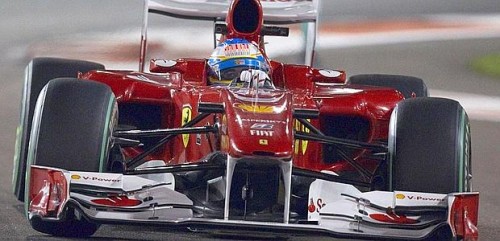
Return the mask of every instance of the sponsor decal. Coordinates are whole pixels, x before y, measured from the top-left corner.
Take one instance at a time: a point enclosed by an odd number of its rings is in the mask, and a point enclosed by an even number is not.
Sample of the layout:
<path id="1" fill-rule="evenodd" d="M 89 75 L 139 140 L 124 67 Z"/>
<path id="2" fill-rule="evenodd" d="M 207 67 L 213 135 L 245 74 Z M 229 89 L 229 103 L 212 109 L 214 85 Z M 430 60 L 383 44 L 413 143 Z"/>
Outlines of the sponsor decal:
<path id="1" fill-rule="evenodd" d="M 319 212 L 321 208 L 322 208 L 326 205 L 321 198 L 318 198 L 317 203 L 316 203 L 318 208 L 317 208 L 316 212 Z"/>
<path id="2" fill-rule="evenodd" d="M 405 195 L 400 193 L 399 193 L 395 195 L 396 199 L 405 199 Z"/>
<path id="3" fill-rule="evenodd" d="M 108 183 L 116 183 L 121 182 L 121 178 L 115 179 L 107 177 L 101 177 L 89 176 L 74 174 L 70 176 L 72 180 L 91 181 L 103 182 Z"/>
<path id="4" fill-rule="evenodd" d="M 260 123 L 256 123 L 251 126 L 251 129 L 259 129 L 266 130 L 274 128 L 272 124 Z"/>
<path id="5" fill-rule="evenodd" d="M 409 200 L 425 201 L 442 202 L 446 201 L 446 198 L 429 197 L 421 196 L 414 196 L 408 195 L 405 197 Z"/>
<path id="6" fill-rule="evenodd" d="M 183 126 L 189 122 L 190 120 L 191 122 L 192 114 L 192 109 L 190 105 L 184 105 L 182 109 L 182 121 L 181 126 Z M 188 134 L 182 134 L 182 138 L 184 147 L 186 148 L 189 142 L 189 139 L 190 135 Z"/>
<path id="7" fill-rule="evenodd" d="M 316 211 L 316 207 L 315 207 L 313 199 L 311 197 L 310 202 L 308 207 L 308 211 L 311 213 L 315 212 Z"/>
<path id="8" fill-rule="evenodd" d="M 239 43 L 235 44 L 231 44 L 226 46 L 224 50 L 224 54 L 228 57 L 245 56 L 247 56 L 251 54 L 250 52 L 250 48 L 249 43 Z"/>
<path id="9" fill-rule="evenodd" d="M 398 193 L 395 195 L 396 199 L 402 200 L 404 199 L 408 200 L 421 201 L 443 202 L 446 201 L 446 198 L 444 198 L 436 196 L 429 196 L 419 195 L 417 194 L 413 195 L 407 194 L 405 195 L 401 193 Z"/>
<path id="10" fill-rule="evenodd" d="M 294 151 L 295 154 L 299 154 L 300 149 L 302 154 L 304 156 L 308 146 L 308 141 L 306 140 L 295 140 Z M 294 127 L 296 131 L 300 131 L 303 132 L 308 133 L 311 131 L 307 128 L 297 120 L 295 120 L 295 124 Z M 310 119 L 306 119 L 307 122 L 310 122 Z"/>
<path id="11" fill-rule="evenodd" d="M 235 65 L 244 65 L 245 63 L 245 61 L 241 59 L 237 59 L 235 60 L 234 61 Z"/>
<path id="12" fill-rule="evenodd" d="M 254 123 L 251 127 L 250 131 L 250 135 L 255 136 L 259 136 L 272 137 L 274 133 L 274 131 L 272 131 L 273 126 L 272 124 L 260 123 Z"/>
<path id="13" fill-rule="evenodd" d="M 435 205 L 438 206 L 447 206 L 447 194 L 422 193 L 416 192 L 396 192 L 394 195 L 395 206 L 433 206 Z"/>
<path id="14" fill-rule="evenodd" d="M 242 118 L 241 120 L 244 122 L 252 122 L 269 123 L 273 123 L 278 124 L 283 123 L 284 125 L 285 121 L 279 120 L 268 120 L 262 119 L 264 120 L 258 119 L 254 119 Z"/>
<path id="15" fill-rule="evenodd" d="M 270 113 L 275 113 L 273 106 L 263 105 L 255 105 L 239 103 L 234 106 L 246 112 L 263 113 L 263 114 Z"/>
<path id="16" fill-rule="evenodd" d="M 251 129 L 250 131 L 250 135 L 255 136 L 272 137 L 274 133 L 274 131 L 264 130 L 255 130 Z"/>
<path id="17" fill-rule="evenodd" d="M 311 197 L 308 207 L 308 211 L 311 213 L 315 212 L 319 213 L 320 209 L 324 207 L 327 204 L 323 202 L 322 198 L 318 198 L 315 204 L 313 197 L 312 199 Z"/>

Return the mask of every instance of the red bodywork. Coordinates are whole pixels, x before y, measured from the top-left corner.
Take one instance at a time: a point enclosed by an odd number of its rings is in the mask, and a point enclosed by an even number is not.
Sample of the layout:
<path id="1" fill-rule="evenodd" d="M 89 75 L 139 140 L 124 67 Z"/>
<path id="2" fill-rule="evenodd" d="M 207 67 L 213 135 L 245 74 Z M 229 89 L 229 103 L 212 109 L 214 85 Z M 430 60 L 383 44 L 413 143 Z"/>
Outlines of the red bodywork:
<path id="1" fill-rule="evenodd" d="M 219 122 L 221 127 L 219 135 L 192 134 L 178 136 L 146 159 L 163 159 L 167 165 L 190 163 L 196 162 L 214 151 L 220 151 L 234 157 L 255 157 L 264 156 L 268 159 L 292 161 L 295 167 L 318 171 L 325 170 L 340 172 L 353 169 L 346 161 L 326 154 L 326 146 L 312 141 L 294 140 L 294 130 L 310 131 L 292 117 L 295 109 L 319 110 L 319 118 L 308 120 L 325 134 L 335 136 L 339 134 L 365 142 L 383 142 L 387 140 L 389 118 L 396 103 L 404 98 L 397 90 L 387 88 L 345 85 L 346 76 L 343 71 L 336 71 L 334 75 L 330 75 L 308 66 L 269 61 L 271 68 L 271 77 L 277 89 L 253 91 L 209 86 L 207 82 L 208 68 L 205 59 L 177 59 L 175 65 L 166 67 L 156 64 L 155 59 L 150 62 L 150 73 L 127 71 L 93 71 L 81 74 L 80 78 L 101 82 L 111 87 L 119 103 L 120 121 L 128 119 L 150 122 L 154 122 L 153 128 L 178 128 L 197 115 L 199 103 L 224 103 L 225 113 L 207 117 L 196 126 L 202 126 Z M 262 27 L 262 8 L 259 1 L 252 1 L 258 14 L 254 14 L 256 25 L 252 31 L 240 32 L 237 14 L 239 1 L 234 1 L 231 7 L 226 21 L 228 30 L 221 40 L 232 38 L 243 38 L 258 44 L 266 57 L 263 41 L 260 31 Z M 348 154 L 354 159 L 373 171 L 378 162 L 364 158 L 366 151 L 354 151 Z M 339 119 L 348 125 L 352 120 L 364 124 L 354 128 L 331 124 Z M 137 112 L 129 112 L 131 106 L 140 106 L 156 110 L 151 116 L 147 111 Z M 126 148 L 126 156 L 132 157 L 143 151 L 138 147 Z M 135 126 L 141 129 L 152 128 L 148 127 Z"/>

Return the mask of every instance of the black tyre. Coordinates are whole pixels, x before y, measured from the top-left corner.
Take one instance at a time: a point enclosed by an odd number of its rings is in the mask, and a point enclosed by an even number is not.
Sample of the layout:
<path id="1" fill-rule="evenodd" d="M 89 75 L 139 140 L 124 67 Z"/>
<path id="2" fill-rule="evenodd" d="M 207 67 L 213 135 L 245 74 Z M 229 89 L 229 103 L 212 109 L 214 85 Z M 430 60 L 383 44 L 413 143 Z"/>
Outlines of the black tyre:
<path id="1" fill-rule="evenodd" d="M 81 238 L 88 237 L 94 234 L 98 229 L 99 225 L 86 221 L 88 220 L 82 219 L 78 220 L 75 214 L 75 210 L 68 210 L 67 213 L 66 220 L 59 222 L 48 222 L 43 220 L 39 217 L 34 217 L 29 220 L 31 226 L 36 230 L 43 233 L 49 234 L 60 237 L 68 237 Z"/>
<path id="2" fill-rule="evenodd" d="M 471 191 L 471 149 L 470 130 L 468 117 L 464 109 L 457 101 L 441 98 L 428 98 L 414 98 L 401 101 L 396 107 L 391 117 L 388 140 L 390 157 L 389 168 L 389 190 L 414 191 L 418 192 L 441 193 L 462 192 Z"/>
<path id="3" fill-rule="evenodd" d="M 106 169 L 108 157 L 112 145 L 111 136 L 116 124 L 117 112 L 117 105 L 114 95 L 108 86 L 97 82 L 67 78 L 59 78 L 50 81 L 41 92 L 37 102 L 33 122 L 33 128 L 29 145 L 27 165 L 33 164 L 77 171 L 102 172 Z M 65 214 L 66 218 L 61 222 L 48 222 L 35 217 L 29 220 L 35 230 L 48 234 L 62 236 L 90 236 L 97 230 L 98 226 L 85 220 L 81 215 L 74 215 L 75 210 L 68 208 Z M 28 193 L 29 187 L 26 187 L 26 202 L 30 201 L 32 197 Z M 28 168 L 26 181 L 30 179 L 30 172 Z"/>
<path id="4" fill-rule="evenodd" d="M 26 68 L 26 71 L 22 96 L 20 118 L 20 122 L 17 129 L 16 146 L 14 158 L 13 187 L 13 191 L 16 197 L 20 201 L 24 201 L 24 193 L 27 151 L 29 141 L 34 109 L 37 98 L 43 87 L 52 79 L 62 77 L 71 77 L 76 78 L 79 71 L 83 73 L 92 70 L 99 70 L 104 69 L 103 65 L 91 62 L 74 60 L 51 58 L 34 58 Z"/>
<path id="5" fill-rule="evenodd" d="M 355 75 L 350 77 L 347 84 L 364 85 L 387 87 L 393 88 L 399 91 L 407 99 L 413 97 L 427 97 L 428 95 L 427 87 L 422 79 L 410 76 L 394 75 L 373 74 L 367 75 Z"/>

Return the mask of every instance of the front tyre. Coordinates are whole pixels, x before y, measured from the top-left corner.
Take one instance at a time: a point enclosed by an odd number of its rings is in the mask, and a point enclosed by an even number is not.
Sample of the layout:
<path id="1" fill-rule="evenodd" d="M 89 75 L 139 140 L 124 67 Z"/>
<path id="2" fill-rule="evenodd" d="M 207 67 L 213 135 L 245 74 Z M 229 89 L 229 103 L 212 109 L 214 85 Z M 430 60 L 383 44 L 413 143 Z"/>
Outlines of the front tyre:
<path id="1" fill-rule="evenodd" d="M 58 222 L 50 222 L 42 220 L 40 217 L 36 216 L 29 220 L 31 226 L 36 230 L 40 232 L 60 237 L 72 237 L 81 238 L 88 237 L 94 234 L 98 229 L 100 225 L 93 223 L 89 222 L 82 217 L 78 217 L 76 210 L 67 210 L 65 220 Z"/>
<path id="2" fill-rule="evenodd" d="M 58 78 L 50 81 L 42 91 L 38 99 L 33 120 L 33 127 L 29 144 L 27 166 L 36 165 L 52 167 L 74 171 L 101 172 L 106 171 L 108 156 L 112 145 L 111 136 L 116 124 L 117 112 L 117 104 L 114 95 L 108 86 L 97 82 L 68 78 Z M 35 230 L 57 236 L 72 236 L 79 237 L 92 235 L 97 229 L 97 225 L 89 222 L 81 215 L 76 215 L 77 211 L 67 207 L 61 222 L 53 222 L 45 221 L 38 217 L 32 217 L 30 222 Z M 25 195 L 27 199 L 25 203 L 27 214 L 29 211 L 29 204 L 33 197 L 29 192 L 29 186 L 27 186 Z M 26 183 L 30 183 L 30 168 L 27 168 Z"/>
<path id="3" fill-rule="evenodd" d="M 26 164 L 28 148 L 32 126 L 32 121 L 36 102 L 39 95 L 44 86 L 51 80 L 55 78 L 66 77 L 76 78 L 79 72 L 84 73 L 93 70 L 101 70 L 105 68 L 102 64 L 86 61 L 55 58 L 35 58 L 26 66 L 20 112 L 20 122 L 17 129 L 12 183 L 14 194 L 19 201 L 24 201 L 24 194 L 25 184 L 24 179 L 26 171 Z"/>
<path id="4" fill-rule="evenodd" d="M 389 152 L 390 156 L 389 169 L 389 190 L 412 191 L 419 192 L 440 193 L 467 192 L 472 190 L 471 177 L 471 150 L 470 127 L 468 117 L 462 106 L 456 101 L 448 99 L 426 97 L 428 98 L 415 98 L 404 100 L 397 104 L 391 117 L 389 131 Z"/>

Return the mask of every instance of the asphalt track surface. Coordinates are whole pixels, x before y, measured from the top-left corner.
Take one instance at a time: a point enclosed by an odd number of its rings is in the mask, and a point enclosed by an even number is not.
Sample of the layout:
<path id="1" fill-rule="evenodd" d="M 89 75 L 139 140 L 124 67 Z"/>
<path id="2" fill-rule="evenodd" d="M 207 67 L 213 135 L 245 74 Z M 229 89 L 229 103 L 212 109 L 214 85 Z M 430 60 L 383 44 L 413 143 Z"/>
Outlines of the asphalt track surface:
<path id="1" fill-rule="evenodd" d="M 22 214 L 22 205 L 14 199 L 11 190 L 11 174 L 15 132 L 18 120 L 20 97 L 24 67 L 33 55 L 28 51 L 30 46 L 40 41 L 48 41 L 59 36 L 80 33 L 81 39 L 85 40 L 85 33 L 92 31 L 111 31 L 123 26 L 128 26 L 132 29 L 138 29 L 141 22 L 139 1 L 108 1 L 96 10 L 95 5 L 101 1 L 55 1 L 0 1 L 0 73 L 1 77 L 0 100 L 0 162 L 1 167 L 0 178 L 0 239 L 11 240 L 65 240 L 44 235 L 32 230 Z M 412 75 L 422 77 L 431 89 L 437 89 L 500 96 L 500 81 L 478 75 L 467 67 L 471 58 L 492 52 L 500 52 L 500 40 L 494 39 L 470 40 L 443 41 L 324 50 L 318 54 L 317 66 L 346 69 L 349 74 L 374 73 L 387 73 Z M 500 170 L 499 153 L 500 121 L 482 121 L 472 120 L 473 161 L 474 189 L 481 192 L 480 215 L 480 240 L 498 240 L 500 236 L 500 198 L 498 174 Z M 94 240 L 212 240 L 222 237 L 176 230 L 157 232 L 157 228 L 132 227 L 104 225 L 94 236 Z M 402 8 L 400 15 L 426 14 L 444 12 L 498 12 L 500 7 L 496 1 L 483 1 L 472 6 L 460 7 L 434 1 L 419 1 L 430 6 L 412 3 Z M 385 16 L 391 11 L 386 8 L 363 6 L 359 9 L 345 1 L 331 1 L 337 3 L 339 7 L 326 13 L 326 18 L 330 18 L 340 11 L 346 12 L 338 19 L 349 20 L 364 10 L 364 16 L 375 17 Z M 225 237 L 225 240 L 241 240 L 243 237 Z M 294 237 L 289 240 L 310 240 L 306 237 Z M 283 60 L 295 61 L 296 57 L 284 57 Z M 460 5 L 466 1 L 454 1 Z M 391 1 L 379 1 L 380 4 Z"/>

